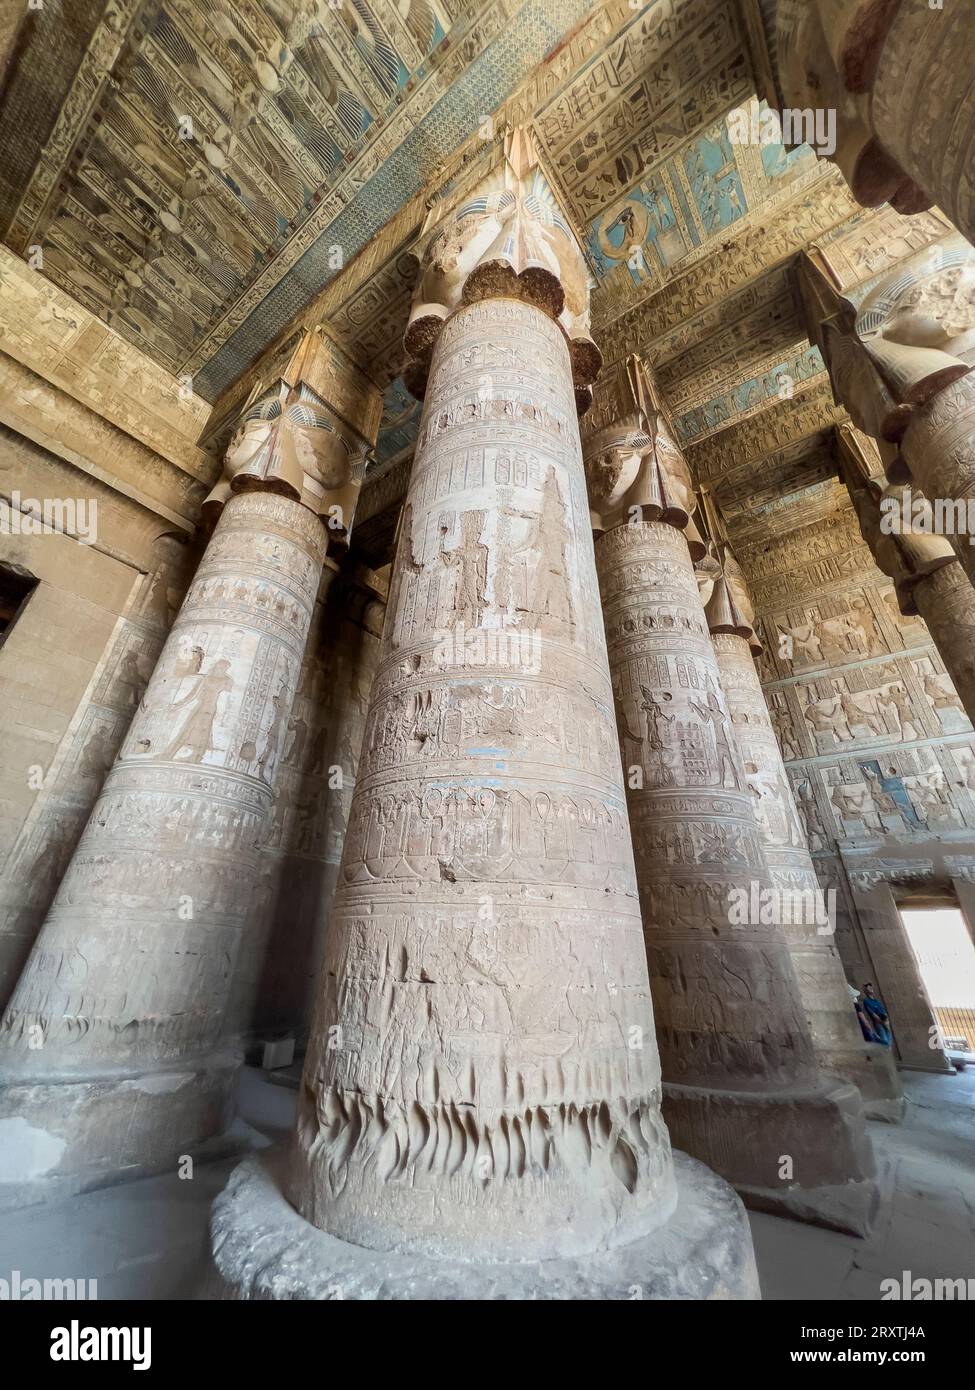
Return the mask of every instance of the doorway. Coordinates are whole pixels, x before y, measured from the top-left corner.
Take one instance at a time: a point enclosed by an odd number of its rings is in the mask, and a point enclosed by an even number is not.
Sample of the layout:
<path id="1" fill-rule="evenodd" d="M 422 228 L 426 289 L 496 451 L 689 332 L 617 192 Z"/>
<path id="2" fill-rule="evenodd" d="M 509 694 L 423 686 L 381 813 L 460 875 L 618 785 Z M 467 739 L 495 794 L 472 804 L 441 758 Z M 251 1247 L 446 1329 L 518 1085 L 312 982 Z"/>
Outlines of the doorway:
<path id="1" fill-rule="evenodd" d="M 961 911 L 956 907 L 902 908 L 901 915 L 946 1051 L 975 1053 L 975 947 Z"/>

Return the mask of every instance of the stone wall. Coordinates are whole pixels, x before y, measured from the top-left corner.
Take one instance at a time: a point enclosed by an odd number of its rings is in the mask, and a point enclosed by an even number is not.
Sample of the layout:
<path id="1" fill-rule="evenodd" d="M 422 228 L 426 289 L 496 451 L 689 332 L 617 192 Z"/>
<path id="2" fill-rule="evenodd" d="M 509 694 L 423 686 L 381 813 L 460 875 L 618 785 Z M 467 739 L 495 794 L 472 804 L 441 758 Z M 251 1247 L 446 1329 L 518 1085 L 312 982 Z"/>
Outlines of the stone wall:
<path id="1" fill-rule="evenodd" d="M 5 751 L 0 770 L 0 1000 L 7 1000 L 155 663 L 195 564 L 195 547 L 185 532 L 169 533 L 165 520 L 5 426 L 0 424 L 0 494 L 5 510 L 12 497 L 97 503 L 95 540 L 89 545 L 67 531 L 25 535 L 0 532 L 0 564 L 14 566 L 38 582 L 0 647 L 0 737 Z"/>
<path id="2" fill-rule="evenodd" d="M 918 894 L 958 895 L 957 882 L 975 860 L 975 735 L 923 620 L 900 615 L 892 583 L 876 568 L 852 508 L 836 485 L 833 509 L 807 525 L 797 504 L 791 530 L 787 508 L 779 512 L 775 539 L 739 543 L 737 550 L 755 601 L 765 651 L 761 660 L 763 684 L 815 863 L 824 885 L 837 891 L 837 942 L 849 980 L 860 987 L 869 978 L 886 990 L 896 1029 L 899 996 L 902 1027 L 898 1042 L 902 1061 L 930 1061 L 928 1040 L 907 1036 L 904 1020 L 915 1012 L 917 980 L 894 904 Z"/>

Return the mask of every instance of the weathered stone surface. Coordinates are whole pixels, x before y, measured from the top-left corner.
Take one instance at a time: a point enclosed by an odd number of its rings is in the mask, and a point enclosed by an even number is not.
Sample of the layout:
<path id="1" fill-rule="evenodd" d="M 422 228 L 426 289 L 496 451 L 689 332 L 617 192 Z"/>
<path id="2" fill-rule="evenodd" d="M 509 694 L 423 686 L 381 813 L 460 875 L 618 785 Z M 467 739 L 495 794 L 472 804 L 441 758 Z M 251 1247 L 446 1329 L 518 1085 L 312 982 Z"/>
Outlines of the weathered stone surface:
<path id="1" fill-rule="evenodd" d="M 904 616 L 922 615 L 969 720 L 975 719 L 975 656 L 970 638 L 975 630 L 975 591 L 948 536 L 938 534 L 932 505 L 920 490 L 902 482 L 890 483 L 870 475 L 865 439 L 850 425 L 838 430 L 838 456 L 841 472 L 860 521 L 861 531 L 879 567 L 893 580 L 900 610 Z M 887 447 L 889 476 L 900 476 L 907 464 L 891 445 Z M 923 509 L 918 517 L 918 503 Z"/>
<path id="2" fill-rule="evenodd" d="M 740 1202 L 727 1185 L 685 1154 L 674 1153 L 677 1205 L 664 1225 L 632 1242 L 580 1256 L 504 1263 L 457 1258 L 435 1260 L 414 1251 L 378 1252 L 340 1240 L 304 1221 L 282 1195 L 282 1155 L 248 1159 L 238 1167 L 214 1207 L 211 1224 L 214 1269 L 208 1291 L 211 1297 L 256 1300 L 641 1300 L 752 1300 L 760 1297 L 748 1222 Z"/>
<path id="3" fill-rule="evenodd" d="M 708 595 L 705 610 L 745 776 L 752 795 L 774 897 L 770 904 L 788 945 L 817 1060 L 822 1071 L 847 1079 L 861 1092 L 867 1115 L 888 1119 L 899 1118 L 903 1111 L 902 1090 L 889 1052 L 865 1044 L 851 1007 L 849 989 L 835 942 L 836 918 L 817 878 L 754 659 L 761 653 L 754 610 L 744 577 L 731 549 L 723 521 L 709 493 L 701 499 L 708 521 L 709 555 L 698 571 L 699 588 Z"/>
<path id="4" fill-rule="evenodd" d="M 370 1267 L 363 1291 L 373 1292 L 378 1251 L 414 1263 L 552 1261 L 635 1247 L 669 1221 L 677 1201 L 669 1139 L 660 1116 L 660 1075 L 599 603 L 577 418 L 592 371 L 583 348 L 587 298 L 579 298 L 581 257 L 538 194 L 530 153 L 517 134 L 505 145 L 504 186 L 442 221 L 427 248 L 407 337 L 424 406 L 393 570 L 387 618 L 370 707 L 285 1185 L 297 1212 Z M 412 1277 L 403 1294 L 421 1298 L 433 1279 Z M 491 1293 L 476 1273 L 468 1286 Z"/>
<path id="5" fill-rule="evenodd" d="M 605 421 L 605 408 L 596 400 L 596 427 L 589 431 L 586 464 L 597 531 L 596 554 L 665 1087 L 665 1114 L 675 1142 L 741 1186 L 764 1187 L 774 1166 L 761 1138 L 731 1146 L 729 1136 L 741 1134 L 747 1111 L 736 1121 L 741 1092 L 762 1091 L 776 1111 L 782 1154 L 805 1155 L 804 1184 L 863 1183 L 864 1206 L 872 1202 L 873 1163 L 856 1092 L 841 1106 L 817 1077 L 816 1059 L 796 977 L 778 915 L 754 906 L 773 897 L 772 880 L 724 691 L 687 535 L 690 489 L 687 465 L 675 444 L 654 386 L 636 361 L 633 379 L 646 381 L 644 390 L 623 390 L 624 419 Z M 628 471 L 639 478 L 648 468 L 647 456 L 665 480 L 656 497 L 614 507 L 614 494 Z M 713 602 L 732 630 L 748 631 L 725 584 Z M 689 540 L 700 560 L 706 549 L 693 530 Z"/>
<path id="6" fill-rule="evenodd" d="M 889 200 L 901 213 L 915 213 L 937 202 L 968 237 L 975 235 L 975 205 L 971 175 L 975 104 L 965 46 L 975 27 L 975 1 L 963 0 L 948 5 L 880 0 L 777 0 L 777 69 L 787 105 L 835 109 L 838 117 L 838 147 L 833 155 L 859 201 L 871 208 Z"/>
<path id="7" fill-rule="evenodd" d="M 269 824 L 274 777 L 295 691 L 327 542 L 323 525 L 309 510 L 286 498 L 253 491 L 232 497 L 214 534 L 0 1026 L 6 1081 L 0 1104 L 4 1115 L 41 1111 L 44 1129 L 63 1130 L 67 1147 L 51 1177 L 73 1172 L 92 1179 L 136 1162 L 158 1167 L 225 1120 L 225 1107 L 215 1103 L 179 1105 L 199 1089 L 181 1081 L 220 1048 L 232 978 L 255 876 L 258 845 Z M 131 1090 L 133 1086 L 159 1095 L 160 1116 L 128 1132 L 121 1152 L 112 1149 L 115 1122 L 85 1117 L 89 1106 L 111 1106 L 111 1089 Z M 74 1110 L 82 1096 L 78 1126 L 52 1118 Z M 227 1087 L 234 1071 L 226 1066 L 220 1070 Z"/>
<path id="8" fill-rule="evenodd" d="M 599 613 L 569 358 L 562 330 L 533 305 L 492 298 L 455 311 L 437 340 L 394 571 L 389 608 L 326 952 L 320 1007 L 306 1064 L 291 1190 L 296 1205 L 313 1224 L 372 1248 L 490 1256 L 572 1254 L 664 1220 L 673 1202 L 668 1143 L 659 1116 L 659 1075 Z M 477 395 L 486 371 L 491 391 Z"/>

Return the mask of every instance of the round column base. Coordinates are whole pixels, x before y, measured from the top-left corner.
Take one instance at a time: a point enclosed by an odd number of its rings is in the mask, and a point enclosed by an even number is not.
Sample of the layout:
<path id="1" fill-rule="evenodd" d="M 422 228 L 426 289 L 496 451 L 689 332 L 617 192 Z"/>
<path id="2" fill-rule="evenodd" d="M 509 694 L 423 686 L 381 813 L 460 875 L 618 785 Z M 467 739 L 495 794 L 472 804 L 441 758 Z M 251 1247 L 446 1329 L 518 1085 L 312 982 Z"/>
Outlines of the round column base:
<path id="1" fill-rule="evenodd" d="M 123 1071 L 90 1075 L 15 1079 L 0 1087 L 0 1208 L 48 1200 L 165 1170 L 185 1156 L 208 1158 L 216 1136 L 222 1135 L 231 1120 L 240 1056 L 223 1053 L 141 1072 Z"/>
<path id="2" fill-rule="evenodd" d="M 406 1300 L 429 1301 L 510 1300 L 748 1300 L 761 1298 L 749 1226 L 742 1204 L 730 1186 L 687 1155 L 674 1153 L 678 1206 L 667 1224 L 634 1243 L 577 1257 L 513 1264 L 434 1259 L 409 1253 L 373 1251 L 341 1240 L 307 1223 L 284 1198 L 278 1176 L 281 1152 L 247 1158 L 235 1171 L 214 1205 L 211 1221 L 213 1262 L 208 1293 L 214 1298 L 237 1300 Z"/>

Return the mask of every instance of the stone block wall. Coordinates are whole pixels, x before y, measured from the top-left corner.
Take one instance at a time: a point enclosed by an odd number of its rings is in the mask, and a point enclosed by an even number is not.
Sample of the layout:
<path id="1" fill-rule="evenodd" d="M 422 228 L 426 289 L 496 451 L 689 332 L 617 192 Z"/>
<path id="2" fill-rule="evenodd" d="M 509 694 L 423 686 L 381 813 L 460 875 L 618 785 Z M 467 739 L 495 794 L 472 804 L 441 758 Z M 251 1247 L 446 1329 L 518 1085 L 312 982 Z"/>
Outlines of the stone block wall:
<path id="1" fill-rule="evenodd" d="M 858 986 L 871 979 L 886 993 L 893 1017 L 900 1013 L 900 1060 L 922 1065 L 932 1060 L 927 1031 L 932 1020 L 927 1000 L 917 1000 L 918 978 L 895 905 L 918 895 L 959 899 L 958 879 L 975 861 L 975 735 L 923 620 L 901 617 L 891 582 L 875 566 L 852 509 L 837 487 L 833 513 L 805 525 L 797 503 L 790 528 L 789 509 L 782 509 L 773 539 L 738 544 L 738 554 L 754 597 L 764 649 L 761 668 L 764 687 L 817 870 L 825 886 L 837 890 L 837 943 L 849 980 Z"/>

